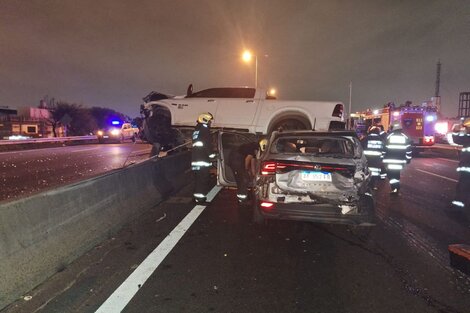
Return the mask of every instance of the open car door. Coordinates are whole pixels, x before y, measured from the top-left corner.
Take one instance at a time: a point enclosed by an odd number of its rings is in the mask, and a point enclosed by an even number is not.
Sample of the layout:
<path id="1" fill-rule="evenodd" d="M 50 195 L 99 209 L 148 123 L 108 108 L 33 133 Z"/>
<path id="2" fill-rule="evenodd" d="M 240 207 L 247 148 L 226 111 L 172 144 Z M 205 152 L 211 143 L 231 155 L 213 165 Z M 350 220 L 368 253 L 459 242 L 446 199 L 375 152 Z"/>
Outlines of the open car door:
<path id="1" fill-rule="evenodd" d="M 236 187 L 236 183 L 234 175 L 231 169 L 227 164 L 228 159 L 232 150 L 237 148 L 242 144 L 252 142 L 256 142 L 257 138 L 255 134 L 243 132 L 219 131 L 217 143 L 218 147 L 217 172 L 217 184 L 223 186 L 227 186 Z"/>

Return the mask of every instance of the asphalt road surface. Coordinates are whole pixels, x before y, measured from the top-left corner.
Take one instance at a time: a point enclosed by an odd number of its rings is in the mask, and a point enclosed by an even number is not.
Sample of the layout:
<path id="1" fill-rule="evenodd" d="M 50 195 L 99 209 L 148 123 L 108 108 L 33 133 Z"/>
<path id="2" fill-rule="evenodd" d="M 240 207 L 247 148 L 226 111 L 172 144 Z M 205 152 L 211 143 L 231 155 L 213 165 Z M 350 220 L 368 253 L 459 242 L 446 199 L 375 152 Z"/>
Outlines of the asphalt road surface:
<path id="1" fill-rule="evenodd" d="M 280 221 L 261 226 L 251 223 L 249 208 L 240 208 L 236 202 L 235 190 L 222 189 L 207 207 L 195 206 L 191 201 L 192 186 L 187 187 L 165 202 L 158 205 L 109 239 L 96 247 L 27 295 L 33 297 L 28 301 L 20 299 L 3 312 L 96 312 L 106 301 L 117 307 L 100 312 L 118 312 L 119 300 L 131 299 L 122 312 L 359 312 L 470 312 L 470 278 L 448 266 L 447 245 L 451 243 L 470 243 L 470 223 L 462 212 L 452 210 L 448 204 L 454 195 L 457 161 L 433 155 L 414 159 L 403 174 L 402 192 L 398 197 L 390 195 L 387 183 L 383 181 L 377 193 L 377 211 L 380 221 L 368 234 L 346 226 Z M 145 283 L 142 277 L 135 279 L 130 273 L 150 273 Z M 153 256 L 170 250 L 160 263 Z M 149 269 L 141 264 L 150 255 Z M 185 216 L 192 217 L 193 224 L 182 221 Z M 117 298 L 117 287 L 127 281 Z M 183 232 L 179 242 L 176 237 Z"/>
<path id="2" fill-rule="evenodd" d="M 149 157 L 151 146 L 147 144 L 140 144 L 124 143 L 122 144 L 112 144 L 67 146 L 56 148 L 51 148 L 4 152 L 0 152 L 0 202 L 31 195 L 38 192 L 99 175 L 106 172 L 126 166 L 134 162 L 139 162 Z"/>

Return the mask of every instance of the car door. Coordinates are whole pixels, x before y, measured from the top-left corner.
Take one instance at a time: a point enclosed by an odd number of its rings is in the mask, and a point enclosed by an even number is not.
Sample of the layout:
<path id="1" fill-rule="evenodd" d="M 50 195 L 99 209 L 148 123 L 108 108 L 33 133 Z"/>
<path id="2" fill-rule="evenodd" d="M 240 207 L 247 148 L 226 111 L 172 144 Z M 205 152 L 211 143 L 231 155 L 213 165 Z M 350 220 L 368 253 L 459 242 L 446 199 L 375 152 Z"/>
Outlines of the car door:
<path id="1" fill-rule="evenodd" d="M 231 169 L 227 164 L 229 156 L 231 152 L 242 144 L 252 142 L 256 142 L 257 138 L 255 134 L 239 132 L 219 131 L 217 141 L 218 148 L 217 171 L 217 181 L 218 185 L 236 187 L 235 177 Z"/>

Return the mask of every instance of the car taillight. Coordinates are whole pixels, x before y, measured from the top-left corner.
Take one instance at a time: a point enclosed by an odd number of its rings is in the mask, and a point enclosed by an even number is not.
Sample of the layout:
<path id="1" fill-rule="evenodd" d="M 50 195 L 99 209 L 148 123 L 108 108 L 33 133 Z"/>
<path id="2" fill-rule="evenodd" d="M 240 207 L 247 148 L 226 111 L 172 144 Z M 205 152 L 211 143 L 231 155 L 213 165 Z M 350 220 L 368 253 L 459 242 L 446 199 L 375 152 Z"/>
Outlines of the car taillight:
<path id="1" fill-rule="evenodd" d="M 434 142 L 434 136 L 425 136 L 424 139 L 424 143 L 427 144 L 433 144 Z"/>
<path id="2" fill-rule="evenodd" d="M 343 115 L 343 105 L 341 104 L 337 104 L 334 109 L 333 114 L 332 112 L 332 116 L 336 117 L 340 117 L 340 119 Z"/>
<path id="3" fill-rule="evenodd" d="M 273 209 L 274 205 L 274 203 L 270 202 L 262 201 L 260 204 L 261 209 L 264 211 L 269 211 Z"/>
<path id="4" fill-rule="evenodd" d="M 264 175 L 268 175 L 275 174 L 276 170 L 276 162 L 270 161 L 265 161 L 267 162 L 263 162 L 261 168 L 261 174 Z"/>

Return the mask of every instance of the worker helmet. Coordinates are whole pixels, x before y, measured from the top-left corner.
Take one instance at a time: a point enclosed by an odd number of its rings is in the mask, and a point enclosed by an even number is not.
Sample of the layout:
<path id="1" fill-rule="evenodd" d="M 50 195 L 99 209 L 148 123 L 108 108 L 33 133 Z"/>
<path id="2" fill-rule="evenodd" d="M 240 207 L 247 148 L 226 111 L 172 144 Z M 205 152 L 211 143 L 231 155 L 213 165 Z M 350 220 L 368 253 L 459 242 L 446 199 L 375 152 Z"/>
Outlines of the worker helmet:
<path id="1" fill-rule="evenodd" d="M 214 118 L 212 114 L 208 112 L 207 113 L 203 113 L 199 115 L 198 119 L 198 123 L 205 124 L 209 124 Z"/>
<path id="2" fill-rule="evenodd" d="M 263 153 L 266 149 L 268 144 L 268 140 L 265 138 L 264 138 L 259 141 L 259 145 L 262 152 L 263 150 Z"/>

